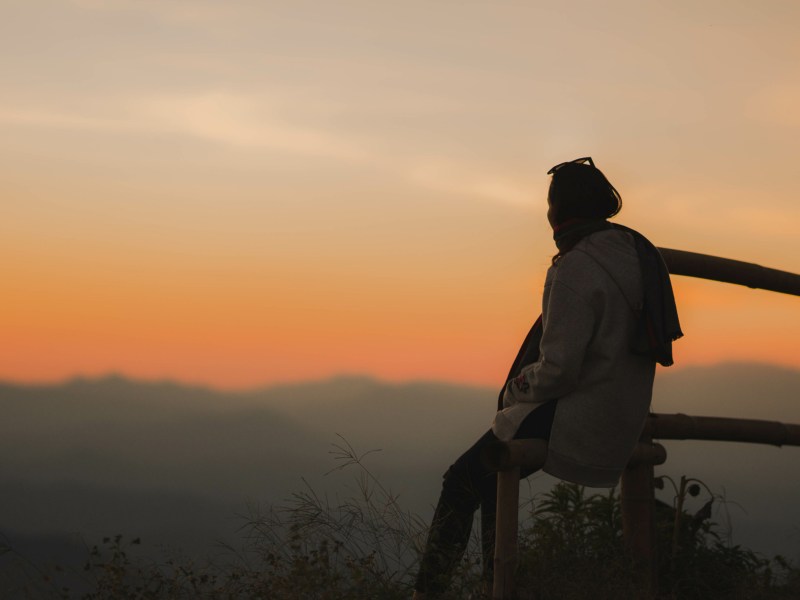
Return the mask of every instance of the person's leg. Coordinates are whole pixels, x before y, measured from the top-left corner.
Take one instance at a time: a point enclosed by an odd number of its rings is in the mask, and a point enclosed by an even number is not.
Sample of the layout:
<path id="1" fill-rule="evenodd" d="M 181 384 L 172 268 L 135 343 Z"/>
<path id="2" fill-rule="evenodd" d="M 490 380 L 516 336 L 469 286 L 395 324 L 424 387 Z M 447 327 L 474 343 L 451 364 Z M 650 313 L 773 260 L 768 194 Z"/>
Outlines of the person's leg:
<path id="1" fill-rule="evenodd" d="M 447 588 L 453 571 L 462 557 L 468 543 L 475 509 L 481 506 L 481 534 L 484 576 L 489 582 L 492 578 L 495 528 L 497 473 L 485 467 L 481 460 L 481 450 L 487 444 L 498 440 L 491 430 L 485 434 L 450 467 L 444 476 L 442 491 L 429 532 L 415 587 L 420 592 L 439 593 Z M 554 401 L 545 404 L 533 411 L 523 422 L 516 438 L 532 438 L 549 439 L 555 405 Z M 523 476 L 531 475 L 532 471 L 526 471 Z"/>
<path id="2" fill-rule="evenodd" d="M 475 511 L 486 497 L 495 493 L 496 485 L 496 474 L 483 466 L 480 460 L 480 455 L 483 445 L 498 440 L 490 430 L 485 434 L 450 467 L 444 475 L 441 495 L 434 514 L 416 582 L 415 589 L 420 592 L 426 592 L 432 594 L 440 593 L 448 587 L 453 571 L 462 557 L 468 543 Z"/>

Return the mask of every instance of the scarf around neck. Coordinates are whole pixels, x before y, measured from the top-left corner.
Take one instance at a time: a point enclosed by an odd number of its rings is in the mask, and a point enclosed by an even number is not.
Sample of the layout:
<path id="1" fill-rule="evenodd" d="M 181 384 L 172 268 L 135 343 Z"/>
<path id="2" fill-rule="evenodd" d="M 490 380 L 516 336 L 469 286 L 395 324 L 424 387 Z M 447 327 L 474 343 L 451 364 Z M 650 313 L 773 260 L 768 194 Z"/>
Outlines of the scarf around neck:
<path id="1" fill-rule="evenodd" d="M 557 247 L 562 255 L 568 251 L 584 237 L 601 230 L 609 229 L 614 226 L 606 220 L 602 219 L 592 219 L 574 218 L 558 224 L 553 229 L 553 238 Z"/>

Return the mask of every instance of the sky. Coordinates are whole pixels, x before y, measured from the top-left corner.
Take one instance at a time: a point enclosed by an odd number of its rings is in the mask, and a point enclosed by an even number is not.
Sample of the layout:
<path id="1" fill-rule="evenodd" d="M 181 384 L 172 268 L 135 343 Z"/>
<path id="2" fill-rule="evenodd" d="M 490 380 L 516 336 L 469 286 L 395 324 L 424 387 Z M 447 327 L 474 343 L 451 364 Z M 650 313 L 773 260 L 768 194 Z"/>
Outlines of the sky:
<path id="1" fill-rule="evenodd" d="M 541 285 L 555 247 L 545 217 L 549 167 L 588 154 L 622 193 L 624 207 L 617 221 L 638 229 L 658 245 L 727 257 L 798 272 L 800 121 L 800 4 L 793 1 L 460 2 L 296 2 L 131 0 L 0 0 L 0 333 L 0 380 L 46 382 L 113 372 L 144 379 L 171 379 L 229 389 L 361 373 L 392 381 L 437 380 L 480 385 L 500 385 L 522 339 L 540 310 Z M 676 276 L 674 286 L 686 337 L 675 344 L 676 368 L 732 361 L 760 362 L 800 368 L 800 301 L 795 297 Z"/>

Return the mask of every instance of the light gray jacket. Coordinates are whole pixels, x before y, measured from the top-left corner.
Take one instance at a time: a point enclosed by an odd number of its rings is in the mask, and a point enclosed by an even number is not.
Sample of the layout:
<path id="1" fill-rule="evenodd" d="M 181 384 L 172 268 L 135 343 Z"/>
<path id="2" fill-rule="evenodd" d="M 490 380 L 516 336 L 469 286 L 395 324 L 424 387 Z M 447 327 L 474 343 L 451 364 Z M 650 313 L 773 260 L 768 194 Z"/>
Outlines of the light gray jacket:
<path id="1" fill-rule="evenodd" d="M 630 345 L 643 297 L 639 262 L 631 234 L 612 229 L 599 231 L 586 237 L 548 270 L 544 288 L 542 312 L 543 327 L 539 360 L 523 369 L 520 377 L 510 383 L 504 393 L 504 409 L 496 414 L 492 429 L 500 440 L 511 440 L 526 416 L 540 404 L 551 399 L 558 399 L 544 471 L 558 478 L 588 486 L 611 487 L 616 484 L 640 436 L 650 406 L 655 368 L 655 360 L 630 353 Z"/>

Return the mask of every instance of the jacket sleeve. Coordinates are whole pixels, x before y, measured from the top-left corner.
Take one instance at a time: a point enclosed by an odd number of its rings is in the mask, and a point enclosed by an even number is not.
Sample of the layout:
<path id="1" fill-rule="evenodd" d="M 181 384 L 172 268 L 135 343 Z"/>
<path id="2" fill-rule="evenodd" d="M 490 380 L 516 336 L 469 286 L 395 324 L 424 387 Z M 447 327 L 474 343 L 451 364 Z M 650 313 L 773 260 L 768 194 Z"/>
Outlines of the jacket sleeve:
<path id="1" fill-rule="evenodd" d="M 564 396 L 576 387 L 587 349 L 592 337 L 595 326 L 595 314 L 587 299 L 569 286 L 556 278 L 552 283 L 544 321 L 539 360 L 521 370 L 520 375 L 507 383 L 503 401 L 506 407 L 521 402 L 541 403 Z"/>

